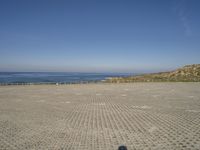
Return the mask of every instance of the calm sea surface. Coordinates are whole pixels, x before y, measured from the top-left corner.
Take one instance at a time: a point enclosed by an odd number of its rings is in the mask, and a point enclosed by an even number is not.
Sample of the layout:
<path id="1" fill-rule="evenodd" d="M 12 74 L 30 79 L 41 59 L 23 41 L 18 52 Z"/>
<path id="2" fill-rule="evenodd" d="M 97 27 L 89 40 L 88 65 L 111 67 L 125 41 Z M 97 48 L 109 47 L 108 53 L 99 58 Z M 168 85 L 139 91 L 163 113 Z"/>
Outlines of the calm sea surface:
<path id="1" fill-rule="evenodd" d="M 107 78 L 112 77 L 127 76 L 131 74 L 122 74 L 118 73 L 114 74 L 104 73 L 73 73 L 49 72 L 0 72 L 0 83 L 77 83 L 82 82 L 99 81 L 103 80 Z"/>

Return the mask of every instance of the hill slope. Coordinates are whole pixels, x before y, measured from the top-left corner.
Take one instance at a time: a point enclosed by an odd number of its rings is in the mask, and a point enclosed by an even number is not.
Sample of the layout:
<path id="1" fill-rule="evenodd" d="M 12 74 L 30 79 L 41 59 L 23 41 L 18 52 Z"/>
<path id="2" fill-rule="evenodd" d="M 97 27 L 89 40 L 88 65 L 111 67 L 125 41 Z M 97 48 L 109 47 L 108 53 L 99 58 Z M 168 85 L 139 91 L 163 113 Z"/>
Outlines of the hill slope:
<path id="1" fill-rule="evenodd" d="M 174 71 L 166 72 L 162 72 L 149 74 L 145 74 L 136 76 L 124 77 L 111 78 L 105 81 L 108 82 L 116 83 L 127 82 L 165 82 L 169 81 L 174 82 L 200 82 L 200 64 L 194 64 L 192 65 L 187 65 Z"/>

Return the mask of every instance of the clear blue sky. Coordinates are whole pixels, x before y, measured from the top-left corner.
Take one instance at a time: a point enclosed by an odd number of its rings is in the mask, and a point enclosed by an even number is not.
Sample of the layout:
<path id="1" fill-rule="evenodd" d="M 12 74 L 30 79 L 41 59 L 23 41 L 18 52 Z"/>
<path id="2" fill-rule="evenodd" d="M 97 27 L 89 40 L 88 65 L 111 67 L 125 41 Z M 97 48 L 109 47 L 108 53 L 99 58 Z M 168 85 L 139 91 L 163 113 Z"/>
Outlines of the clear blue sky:
<path id="1" fill-rule="evenodd" d="M 200 0 L 89 0 L 0 0 L 0 71 L 58 71 L 81 72 L 149 72 L 168 70 L 188 64 L 200 63 Z"/>

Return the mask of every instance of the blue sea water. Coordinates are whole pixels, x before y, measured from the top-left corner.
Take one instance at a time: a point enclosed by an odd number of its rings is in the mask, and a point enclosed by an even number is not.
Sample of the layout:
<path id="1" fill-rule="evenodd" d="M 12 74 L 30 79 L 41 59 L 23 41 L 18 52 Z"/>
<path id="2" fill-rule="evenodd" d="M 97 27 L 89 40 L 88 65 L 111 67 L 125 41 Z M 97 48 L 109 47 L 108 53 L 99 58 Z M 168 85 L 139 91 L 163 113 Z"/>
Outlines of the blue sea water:
<path id="1" fill-rule="evenodd" d="M 107 78 L 112 77 L 118 77 L 127 76 L 131 74 L 111 73 L 75 73 L 57 72 L 0 72 L 0 83 L 6 83 L 10 84 L 21 83 L 61 83 L 71 83 L 90 82 L 94 82 L 104 80 Z"/>

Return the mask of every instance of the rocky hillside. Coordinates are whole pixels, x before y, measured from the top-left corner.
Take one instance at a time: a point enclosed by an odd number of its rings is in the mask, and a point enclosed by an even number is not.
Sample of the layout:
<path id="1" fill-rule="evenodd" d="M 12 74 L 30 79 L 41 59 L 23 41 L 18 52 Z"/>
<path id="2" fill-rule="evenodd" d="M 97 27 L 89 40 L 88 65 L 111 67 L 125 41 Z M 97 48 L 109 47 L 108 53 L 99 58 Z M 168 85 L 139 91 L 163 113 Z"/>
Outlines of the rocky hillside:
<path id="1" fill-rule="evenodd" d="M 105 81 L 108 82 L 116 83 L 127 82 L 169 82 L 200 82 L 200 64 L 194 64 L 192 65 L 187 65 L 174 71 L 166 72 L 155 73 L 149 74 L 145 74 L 136 76 L 124 77 L 120 78 L 120 77 L 115 78 L 111 78 Z"/>

